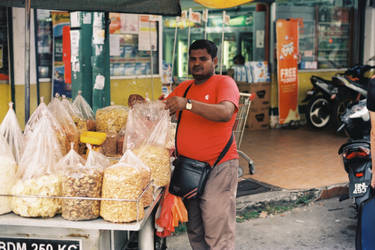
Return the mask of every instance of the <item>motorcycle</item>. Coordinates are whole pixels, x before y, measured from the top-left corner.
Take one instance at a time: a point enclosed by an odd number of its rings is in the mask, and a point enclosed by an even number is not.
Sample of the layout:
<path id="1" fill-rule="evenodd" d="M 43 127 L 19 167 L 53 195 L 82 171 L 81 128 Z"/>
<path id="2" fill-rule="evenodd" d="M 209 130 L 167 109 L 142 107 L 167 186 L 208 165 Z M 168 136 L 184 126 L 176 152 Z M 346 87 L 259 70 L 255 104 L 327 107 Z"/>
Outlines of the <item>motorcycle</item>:
<path id="1" fill-rule="evenodd" d="M 348 198 L 354 199 L 354 202 L 357 209 L 361 206 L 359 205 L 371 197 L 371 190 L 370 186 L 372 175 L 371 153 L 370 144 L 370 132 L 371 126 L 369 113 L 366 106 L 366 99 L 363 99 L 357 104 L 348 109 L 341 117 L 342 124 L 337 131 L 344 130 L 349 137 L 348 141 L 340 147 L 338 153 L 342 158 L 345 170 L 347 172 L 349 179 L 349 192 L 347 197 L 341 197 L 341 200 Z"/>
<path id="2" fill-rule="evenodd" d="M 311 90 L 307 91 L 306 97 L 303 102 L 307 103 L 305 113 L 306 120 L 308 125 L 313 128 L 319 129 L 327 127 L 331 123 L 335 129 L 341 123 L 340 118 L 347 108 L 367 96 L 367 86 L 368 80 L 373 73 L 375 66 L 365 65 L 356 65 L 346 70 L 344 73 L 339 73 L 332 77 L 332 80 L 327 80 L 317 76 L 312 76 L 310 80 L 313 86 Z M 369 59 L 374 60 L 375 56 Z"/>

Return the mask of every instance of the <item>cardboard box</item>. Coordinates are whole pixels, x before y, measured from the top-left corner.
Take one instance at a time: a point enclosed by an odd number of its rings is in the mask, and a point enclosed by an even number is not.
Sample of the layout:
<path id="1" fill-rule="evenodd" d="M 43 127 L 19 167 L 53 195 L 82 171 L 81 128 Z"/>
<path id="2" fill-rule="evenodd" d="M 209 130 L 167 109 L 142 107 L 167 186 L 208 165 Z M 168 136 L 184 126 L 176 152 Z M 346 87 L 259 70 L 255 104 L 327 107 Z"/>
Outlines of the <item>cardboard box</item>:
<path id="1" fill-rule="evenodd" d="M 251 130 L 257 130 L 264 129 L 268 129 L 270 124 L 269 107 L 268 105 L 268 107 L 264 107 L 255 109 L 249 111 L 247 122 L 247 128 Z"/>
<path id="2" fill-rule="evenodd" d="M 257 108 L 264 108 L 269 107 L 270 103 L 270 84 L 269 82 L 255 83 L 248 83 L 238 82 L 237 84 L 240 92 L 247 93 L 252 93 L 256 95 L 250 106 L 250 109 Z"/>

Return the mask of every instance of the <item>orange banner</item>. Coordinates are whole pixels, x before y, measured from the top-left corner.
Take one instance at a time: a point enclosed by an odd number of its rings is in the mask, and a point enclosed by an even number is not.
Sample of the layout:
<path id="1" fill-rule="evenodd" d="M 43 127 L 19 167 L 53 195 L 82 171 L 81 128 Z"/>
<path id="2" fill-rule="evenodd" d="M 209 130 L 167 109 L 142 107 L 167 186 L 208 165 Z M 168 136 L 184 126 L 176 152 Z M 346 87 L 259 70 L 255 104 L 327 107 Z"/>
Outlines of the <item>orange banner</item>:
<path id="1" fill-rule="evenodd" d="M 298 25 L 299 21 L 296 19 L 279 19 L 276 23 L 277 47 L 277 58 L 278 80 L 278 88 L 279 124 L 285 124 L 294 121 L 299 120 L 298 105 L 298 56 L 299 52 L 298 45 Z"/>

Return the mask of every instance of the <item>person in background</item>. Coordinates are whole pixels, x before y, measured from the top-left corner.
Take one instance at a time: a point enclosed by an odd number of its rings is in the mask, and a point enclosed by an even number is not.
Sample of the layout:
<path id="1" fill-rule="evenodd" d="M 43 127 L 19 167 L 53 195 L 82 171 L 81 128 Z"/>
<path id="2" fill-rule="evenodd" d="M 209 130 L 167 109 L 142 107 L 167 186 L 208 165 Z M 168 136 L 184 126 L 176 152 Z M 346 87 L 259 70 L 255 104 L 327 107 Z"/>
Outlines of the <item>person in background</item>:
<path id="1" fill-rule="evenodd" d="M 375 75 L 373 75 L 369 81 L 368 87 L 367 102 L 367 107 L 369 111 L 370 115 L 371 123 L 370 142 L 371 146 L 372 164 L 372 166 L 375 166 L 375 115 Z M 372 188 L 375 188 L 375 176 L 374 171 L 373 171 L 371 183 Z"/>
<path id="2" fill-rule="evenodd" d="M 212 41 L 206 40 L 197 40 L 189 47 L 189 69 L 194 79 L 185 81 L 178 85 L 165 101 L 171 115 L 176 115 L 182 110 L 182 114 L 177 134 L 177 144 L 178 154 L 190 158 L 208 163 L 212 166 L 227 143 L 232 133 L 239 104 L 239 91 L 234 80 L 228 76 L 215 75 L 215 68 L 218 62 L 216 45 Z M 211 171 L 206 184 L 204 192 L 200 198 L 193 200 L 185 200 L 188 216 L 187 231 L 190 244 L 193 249 L 235 249 L 236 198 L 237 186 L 237 170 L 239 166 L 239 160 L 235 140 L 224 157 Z M 183 96 L 185 91 L 190 86 L 185 99 Z"/>

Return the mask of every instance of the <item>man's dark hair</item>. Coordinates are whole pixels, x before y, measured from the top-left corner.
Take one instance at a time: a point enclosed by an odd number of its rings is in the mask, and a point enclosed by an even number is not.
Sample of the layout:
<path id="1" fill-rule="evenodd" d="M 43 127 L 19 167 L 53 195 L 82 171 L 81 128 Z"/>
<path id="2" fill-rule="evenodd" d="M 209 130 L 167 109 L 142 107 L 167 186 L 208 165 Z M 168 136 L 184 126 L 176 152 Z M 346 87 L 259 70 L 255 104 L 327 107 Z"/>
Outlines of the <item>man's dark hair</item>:
<path id="1" fill-rule="evenodd" d="M 206 49 L 208 53 L 212 58 L 213 60 L 217 55 L 217 47 L 213 41 L 208 40 L 200 39 L 202 40 L 197 40 L 192 43 L 189 48 L 189 56 L 191 51 L 191 50 L 204 49 Z"/>

